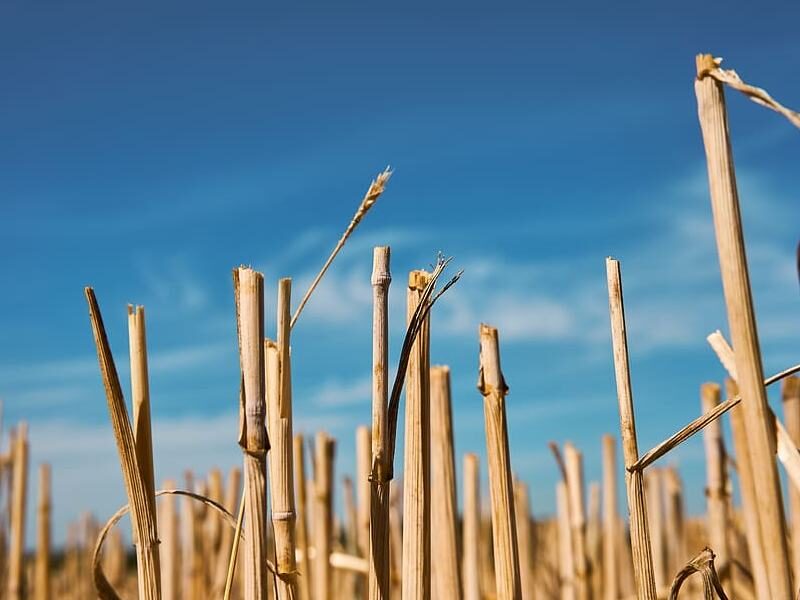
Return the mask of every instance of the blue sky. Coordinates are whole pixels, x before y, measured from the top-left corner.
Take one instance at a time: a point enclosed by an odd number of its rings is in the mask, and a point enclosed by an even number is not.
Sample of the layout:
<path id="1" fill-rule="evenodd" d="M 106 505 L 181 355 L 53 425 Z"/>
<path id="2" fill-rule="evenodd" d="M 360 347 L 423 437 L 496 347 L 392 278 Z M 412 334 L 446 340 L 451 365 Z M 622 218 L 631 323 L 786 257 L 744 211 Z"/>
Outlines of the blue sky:
<path id="1" fill-rule="evenodd" d="M 686 3 L 659 5 L 406 3 L 402 6 L 344 4 L 288 9 L 259 3 L 146 3 L 122 7 L 105 3 L 35 4 L 11 1 L 0 6 L 0 203 L 0 280 L 0 389 L 7 425 L 24 418 L 30 424 L 33 460 L 53 462 L 57 537 L 83 508 L 104 518 L 123 502 L 124 495 L 82 293 L 83 285 L 94 285 L 127 387 L 126 303 L 146 305 L 158 479 L 239 463 L 235 435 L 238 370 L 230 268 L 249 263 L 266 273 L 267 332 L 274 335 L 276 278 L 292 275 L 298 300 L 376 173 L 390 163 L 396 170 L 386 193 L 346 247 L 298 323 L 293 340 L 296 429 L 310 433 L 322 426 L 340 438 L 337 473 L 352 472 L 354 426 L 369 421 L 371 246 L 393 246 L 392 349 L 401 347 L 406 272 L 429 264 L 441 249 L 466 273 L 433 315 L 432 361 L 452 366 L 457 453 L 483 450 L 483 413 L 476 382 L 478 323 L 499 325 L 508 398 L 513 467 L 529 483 L 535 514 L 550 513 L 557 472 L 545 444 L 570 440 L 584 450 L 589 479 L 599 478 L 600 435 L 619 431 L 608 328 L 604 257 L 612 254 L 622 262 L 640 446 L 647 449 L 698 414 L 700 382 L 724 376 L 704 338 L 712 330 L 726 327 L 692 81 L 695 54 L 704 50 L 726 58 L 726 65 L 792 106 L 800 106 L 800 48 L 796 43 L 797 3 L 760 7 Z M 793 265 L 797 232 L 797 131 L 776 115 L 729 92 L 729 111 L 766 373 L 796 362 L 798 284 Z M 694 442 L 677 452 L 691 511 L 703 508 L 702 444 Z"/>

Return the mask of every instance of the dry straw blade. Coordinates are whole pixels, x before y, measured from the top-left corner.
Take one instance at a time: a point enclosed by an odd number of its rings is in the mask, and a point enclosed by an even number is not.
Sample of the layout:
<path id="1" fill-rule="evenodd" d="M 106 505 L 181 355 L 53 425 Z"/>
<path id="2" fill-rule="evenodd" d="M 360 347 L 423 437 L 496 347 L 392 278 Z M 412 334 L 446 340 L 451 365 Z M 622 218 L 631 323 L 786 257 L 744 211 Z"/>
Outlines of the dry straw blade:
<path id="1" fill-rule="evenodd" d="M 388 181 L 393 173 L 388 166 L 384 171 L 379 174 L 372 182 L 349 224 L 321 269 L 306 292 L 292 317 L 290 326 L 293 327 L 309 299 L 335 258 L 355 229 L 367 213 L 372 209 L 383 192 Z"/>
<path id="2" fill-rule="evenodd" d="M 160 600 L 160 579 L 158 553 L 158 543 L 152 496 L 148 494 L 143 472 L 139 466 L 133 432 L 126 408 L 118 376 L 100 311 L 93 289 L 87 286 L 85 293 L 89 308 L 89 314 L 101 372 L 105 389 L 111 422 L 119 456 L 127 494 L 131 507 L 131 518 L 137 541 L 136 547 L 139 597 L 143 600 Z M 98 593 L 103 597 L 99 588 Z"/>

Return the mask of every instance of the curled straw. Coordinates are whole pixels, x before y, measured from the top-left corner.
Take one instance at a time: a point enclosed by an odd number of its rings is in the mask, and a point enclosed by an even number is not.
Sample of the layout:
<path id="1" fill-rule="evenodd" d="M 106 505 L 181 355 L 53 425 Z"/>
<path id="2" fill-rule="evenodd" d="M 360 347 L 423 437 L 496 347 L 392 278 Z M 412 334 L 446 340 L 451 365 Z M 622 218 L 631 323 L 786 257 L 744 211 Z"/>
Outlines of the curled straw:
<path id="1" fill-rule="evenodd" d="M 374 206 L 378 199 L 384 191 L 385 186 L 393 173 L 388 166 L 384 171 L 379 174 L 372 182 L 356 212 L 328 258 L 303 297 L 291 320 L 290 327 L 294 326 L 303 309 L 320 281 L 335 258 L 357 226 L 370 209 Z"/>
<path id="2" fill-rule="evenodd" d="M 117 511 L 106 523 L 98 534 L 92 557 L 93 583 L 98 596 L 102 600 L 120 600 L 120 597 L 109 583 L 103 572 L 102 565 L 102 551 L 105 540 L 110 531 L 130 510 L 130 505 L 126 504 Z M 208 497 L 185 490 L 175 489 L 168 489 L 156 492 L 155 496 L 170 495 L 178 495 L 185 496 L 202 503 L 218 512 L 229 526 L 235 528 L 236 522 L 231 514 L 221 505 Z M 267 568 L 274 573 L 274 566 L 268 562 Z"/>
<path id="3" fill-rule="evenodd" d="M 695 573 L 700 573 L 703 581 L 703 588 L 704 592 L 703 596 L 705 600 L 713 600 L 715 592 L 719 600 L 728 600 L 728 599 L 723 589 L 714 565 L 714 561 L 715 555 L 711 549 L 706 547 L 683 568 L 676 576 L 671 586 L 669 594 L 669 600 L 677 600 L 680 589 L 682 585 L 689 576 Z"/>

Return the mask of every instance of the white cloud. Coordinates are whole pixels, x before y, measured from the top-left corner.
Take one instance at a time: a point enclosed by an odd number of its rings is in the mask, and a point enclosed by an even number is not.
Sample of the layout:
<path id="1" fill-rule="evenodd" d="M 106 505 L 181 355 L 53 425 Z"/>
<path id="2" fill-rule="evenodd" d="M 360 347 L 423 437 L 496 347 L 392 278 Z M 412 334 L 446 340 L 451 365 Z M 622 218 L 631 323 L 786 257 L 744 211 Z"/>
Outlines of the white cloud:
<path id="1" fill-rule="evenodd" d="M 350 406 L 360 404 L 370 406 L 372 383 L 370 377 L 364 377 L 352 381 L 330 380 L 322 384 L 317 390 L 310 393 L 309 395 L 317 406 L 328 407 L 333 407 Z"/>
<path id="2" fill-rule="evenodd" d="M 99 376 L 99 368 L 96 356 L 59 359 L 36 363 L 8 364 L 0 365 L 0 383 L 7 385 L 30 384 L 39 385 L 43 382 L 61 382 L 85 380 L 89 377 Z M 156 350 L 149 353 L 149 367 L 151 372 L 170 373 L 189 370 L 210 364 L 229 354 L 236 354 L 237 348 L 229 343 L 217 342 L 209 342 L 197 345 Z M 127 354 L 118 352 L 114 358 L 119 373 L 128 373 L 128 365 Z M 46 388 L 38 387 L 41 391 Z"/>

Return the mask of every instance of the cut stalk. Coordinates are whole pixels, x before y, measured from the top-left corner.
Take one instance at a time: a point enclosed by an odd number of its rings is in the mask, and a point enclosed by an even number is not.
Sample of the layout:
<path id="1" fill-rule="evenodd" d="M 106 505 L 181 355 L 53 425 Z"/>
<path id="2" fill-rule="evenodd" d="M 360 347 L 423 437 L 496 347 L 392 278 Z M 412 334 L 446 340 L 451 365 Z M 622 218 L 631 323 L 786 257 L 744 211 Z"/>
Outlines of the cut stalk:
<path id="1" fill-rule="evenodd" d="M 594 480 L 589 486 L 589 495 L 586 533 L 587 551 L 587 559 L 589 570 L 590 594 L 591 598 L 601 599 L 602 595 L 602 571 L 600 567 L 602 527 L 602 514 L 600 492 L 600 484 Z"/>
<path id="2" fill-rule="evenodd" d="M 356 481 L 358 536 L 358 546 L 359 554 L 366 558 L 369 553 L 370 500 L 371 445 L 371 429 L 367 426 L 358 426 L 356 433 Z"/>
<path id="3" fill-rule="evenodd" d="M 244 600 L 267 600 L 267 584 L 266 567 L 268 556 L 268 548 L 266 530 L 266 456 L 269 446 L 265 424 L 266 410 L 264 374 L 263 327 L 263 275 L 249 268 L 241 267 L 233 271 L 241 376 L 241 388 L 239 442 L 243 452 L 245 486 L 244 503 Z"/>
<path id="4" fill-rule="evenodd" d="M 298 588 L 301 600 L 310 600 L 312 587 L 311 582 L 311 565 L 308 554 L 309 544 L 308 521 L 308 512 L 304 450 L 304 439 L 302 435 L 296 434 L 293 441 L 293 462 L 297 501 L 296 544 L 297 548 L 300 552 L 299 571 L 299 583 Z"/>
<path id="5" fill-rule="evenodd" d="M 774 458 L 775 442 L 769 417 L 756 323 L 751 294 L 735 174 L 722 84 L 713 78 L 704 76 L 712 59 L 709 55 L 700 55 L 697 60 L 698 78 L 695 83 L 699 117 L 706 154 L 715 230 L 730 332 L 735 353 L 737 382 L 742 394 L 753 481 L 759 495 L 758 517 L 762 548 L 764 552 L 771 599 L 776 600 L 791 600 L 792 590 L 779 478 Z"/>
<path id="6" fill-rule="evenodd" d="M 277 307 L 277 344 L 265 339 L 266 373 L 269 426 L 271 449 L 270 466 L 272 517 L 275 545 L 277 578 L 276 583 L 278 600 L 291 600 L 297 595 L 297 573 L 295 531 L 296 517 L 293 476 L 292 397 L 290 342 L 290 315 L 291 279 L 285 278 L 279 281 Z"/>
<path id="7" fill-rule="evenodd" d="M 750 570 L 755 584 L 756 596 L 759 600 L 766 600 L 770 598 L 770 591 L 765 562 L 765 557 L 760 543 L 759 498 L 754 482 L 751 467 L 751 457 L 745 421 L 746 417 L 742 404 L 731 410 L 731 424 L 738 471 L 741 499 L 746 531 L 746 538 L 750 563 Z M 738 389 L 734 380 L 726 379 L 726 390 L 729 397 L 738 396 Z"/>
<path id="8" fill-rule="evenodd" d="M 161 545 L 161 562 L 162 594 L 163 600 L 180 600 L 180 577 L 178 516 L 176 506 L 176 498 L 172 495 L 167 495 L 161 499 L 159 507 L 159 526 Z M 176 481 L 168 480 L 163 482 L 163 489 L 177 489 Z"/>
<path id="9" fill-rule="evenodd" d="M 13 470 L 10 500 L 10 535 L 7 591 L 9 600 L 20 600 L 26 596 L 24 573 L 24 565 L 26 510 L 27 482 L 28 474 L 28 454 L 27 423 L 20 423 L 12 439 L 11 446 L 11 453 L 13 464 Z"/>
<path id="10" fill-rule="evenodd" d="M 783 408 L 785 425 L 795 447 L 800 446 L 800 379 L 796 377 L 791 377 L 784 380 L 782 391 Z M 795 486 L 789 486 L 789 504 L 791 520 L 791 532 L 790 537 L 792 552 L 793 570 L 794 580 L 796 585 L 800 584 L 800 490 Z"/>
<path id="11" fill-rule="evenodd" d="M 430 320 L 427 316 L 411 351 L 406 377 L 406 395 L 403 502 L 402 600 L 429 600 L 431 596 L 431 542 L 430 521 L 431 517 L 430 472 L 430 363 L 429 358 Z M 407 298 L 407 318 L 410 323 L 430 277 L 426 271 L 412 271 L 409 275 Z"/>
<path id="12" fill-rule="evenodd" d="M 369 572 L 369 600 L 385 600 L 389 598 L 391 577 L 390 556 L 390 479 L 391 467 L 389 460 L 387 411 L 388 405 L 388 293 L 391 280 L 389 247 L 375 247 L 373 253 L 373 268 L 371 280 L 373 291 L 373 321 L 372 338 L 373 344 L 372 367 L 372 437 L 371 441 L 372 463 L 369 507 L 370 511 Z"/>
<path id="13" fill-rule="evenodd" d="M 584 483 L 582 454 L 570 443 L 566 443 L 564 447 L 564 454 L 570 521 L 574 574 L 575 593 L 577 600 L 588 600 L 592 594 L 588 574 L 587 543 L 586 536 L 586 519 Z"/>
<path id="14" fill-rule="evenodd" d="M 617 481 L 616 442 L 613 436 L 607 434 L 602 437 L 603 498 L 603 582 L 604 600 L 617 600 L 620 596 L 618 549 L 619 519 L 617 501 Z"/>
<path id="15" fill-rule="evenodd" d="M 606 261 L 612 341 L 624 461 L 626 469 L 625 477 L 630 518 L 630 528 L 635 582 L 639 600 L 656 600 L 656 591 L 643 485 L 642 471 L 632 471 L 628 470 L 638 459 L 638 450 L 630 375 L 620 266 L 618 261 L 609 257 Z"/>
<path id="16" fill-rule="evenodd" d="M 332 494 L 335 446 L 335 441 L 322 431 L 316 435 L 315 450 L 316 457 L 315 470 L 314 492 L 316 506 L 313 530 L 316 554 L 314 562 L 314 600 L 330 600 L 334 597 L 331 587 L 331 569 L 329 559 L 331 552 L 333 521 L 332 506 Z"/>
<path id="17" fill-rule="evenodd" d="M 200 534 L 196 526 L 196 520 L 194 506 L 190 498 L 187 496 L 182 498 L 180 515 L 182 534 L 182 579 L 181 590 L 183 595 L 191 598 L 200 593 L 199 578 L 199 567 L 200 559 L 198 555 L 199 539 Z M 185 474 L 185 486 L 188 491 L 194 491 L 194 474 L 188 470 Z"/>
<path id="18" fill-rule="evenodd" d="M 133 432 L 126 408 L 124 398 L 100 311 L 93 289 L 87 286 L 85 293 L 89 307 L 89 314 L 109 411 L 129 503 L 131 507 L 131 519 L 137 542 L 136 547 L 138 574 L 137 580 L 140 600 L 160 599 L 160 578 L 158 556 L 158 541 L 155 521 L 154 498 L 148 493 L 143 474 L 138 460 Z"/>
<path id="19" fill-rule="evenodd" d="M 517 600 L 521 597 L 518 550 L 513 502 L 513 490 L 505 404 L 505 399 L 508 389 L 501 370 L 498 333 L 496 328 L 481 323 L 479 330 L 480 348 L 480 361 L 478 388 L 484 399 L 484 409 L 489 475 L 496 588 L 498 600 Z"/>
<path id="20" fill-rule="evenodd" d="M 686 547 L 686 526 L 684 516 L 684 505 L 681 480 L 677 470 L 673 467 L 668 467 L 664 472 L 666 530 L 668 534 L 666 538 L 667 542 L 668 574 L 676 573 L 680 568 L 681 563 L 685 562 L 687 554 Z"/>
<path id="21" fill-rule="evenodd" d="M 464 589 L 464 600 L 481 600 L 480 563 L 480 516 L 481 512 L 480 503 L 479 459 L 477 455 L 469 453 L 464 455 L 463 466 L 464 505 L 463 510 L 463 559 L 462 570 Z"/>
<path id="22" fill-rule="evenodd" d="M 729 571 L 728 564 L 730 557 L 728 538 L 729 523 L 728 516 L 727 476 L 725 451 L 721 425 L 717 419 L 704 429 L 704 441 L 706 458 L 707 482 L 706 492 L 707 504 L 707 513 L 708 541 L 716 556 L 720 571 L 724 574 Z M 701 406 L 704 413 L 708 412 L 716 407 L 720 401 L 720 386 L 714 383 L 706 383 L 701 386 Z"/>
<path id="23" fill-rule="evenodd" d="M 392 591 L 392 597 L 401 594 L 402 578 L 401 558 L 402 556 L 402 517 L 400 505 L 402 491 L 402 487 L 393 482 L 390 489 L 390 521 L 389 525 L 390 529 L 390 560 Z"/>
<path id="24" fill-rule="evenodd" d="M 234 530 L 223 528 L 221 532 L 220 543 L 220 552 L 214 576 L 213 588 L 215 597 L 224 597 L 227 575 L 230 564 L 231 551 L 234 543 Z M 242 485 L 242 473 L 240 468 L 234 466 L 230 472 L 227 481 L 224 506 L 228 512 L 235 515 L 240 501 L 240 492 Z M 241 528 L 237 527 L 235 531 L 240 532 Z"/>
<path id="25" fill-rule="evenodd" d="M 534 578 L 532 568 L 533 549 L 532 544 L 532 526 L 530 514 L 530 505 L 527 485 L 518 479 L 514 484 L 515 499 L 514 503 L 518 545 L 520 572 L 521 594 L 522 600 L 532 600 L 534 596 Z"/>
<path id="26" fill-rule="evenodd" d="M 666 548 L 665 542 L 662 469 L 653 468 L 645 473 L 645 490 L 647 502 L 647 516 L 648 528 L 650 533 L 654 575 L 657 591 L 662 589 L 669 583 L 669 577 L 667 573 Z"/>
<path id="27" fill-rule="evenodd" d="M 572 543 L 569 497 L 566 481 L 560 480 L 556 485 L 557 520 L 558 534 L 558 543 L 560 591 L 560 600 L 575 600 L 576 596 L 574 582 L 575 570 Z"/>
<path id="28" fill-rule="evenodd" d="M 157 528 L 157 518 L 155 498 L 155 481 L 154 476 L 149 385 L 145 317 L 144 307 L 128 305 L 128 322 L 131 383 L 131 395 L 133 411 L 133 432 L 138 463 L 141 470 L 146 492 L 150 499 L 148 505 L 152 513 L 151 517 Z M 156 550 L 155 558 L 157 569 L 160 557 Z M 136 541 L 135 532 L 132 538 Z"/>
<path id="29" fill-rule="evenodd" d="M 457 500 L 450 386 L 450 369 L 445 366 L 433 366 L 430 370 L 431 464 L 431 517 L 436 529 L 435 535 L 431 535 L 431 554 L 436 557 L 436 568 L 432 570 L 433 597 L 457 600 L 461 598 L 461 584 L 459 572 L 457 525 Z"/>
<path id="30" fill-rule="evenodd" d="M 51 596 L 51 572 L 50 555 L 51 533 L 51 473 L 49 464 L 41 464 L 39 468 L 38 488 L 37 533 L 36 561 L 35 566 L 35 582 L 34 586 L 35 600 L 49 600 Z"/>

